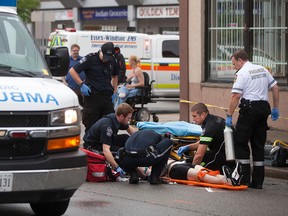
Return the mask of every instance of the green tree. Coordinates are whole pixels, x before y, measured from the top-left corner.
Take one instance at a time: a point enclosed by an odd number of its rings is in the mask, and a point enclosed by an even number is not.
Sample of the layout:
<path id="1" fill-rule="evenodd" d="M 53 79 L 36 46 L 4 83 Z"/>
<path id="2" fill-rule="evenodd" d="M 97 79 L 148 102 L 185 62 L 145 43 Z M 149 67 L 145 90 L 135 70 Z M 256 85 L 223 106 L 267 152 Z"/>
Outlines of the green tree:
<path id="1" fill-rule="evenodd" d="M 31 12 L 34 10 L 39 8 L 40 6 L 40 0 L 17 0 L 17 12 L 23 21 L 23 22 L 27 23 L 31 23 Z"/>

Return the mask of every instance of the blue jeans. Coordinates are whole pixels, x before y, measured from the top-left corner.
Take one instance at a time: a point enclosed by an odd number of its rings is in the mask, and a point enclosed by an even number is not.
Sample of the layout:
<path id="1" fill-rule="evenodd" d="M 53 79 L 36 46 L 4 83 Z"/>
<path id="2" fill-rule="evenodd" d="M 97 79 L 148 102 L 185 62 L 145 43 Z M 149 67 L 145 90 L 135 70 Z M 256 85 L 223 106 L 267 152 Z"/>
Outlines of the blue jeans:
<path id="1" fill-rule="evenodd" d="M 131 89 L 127 89 L 125 85 L 124 85 L 117 91 L 117 95 L 114 103 L 114 110 L 116 110 L 118 106 L 122 103 L 124 103 L 127 99 L 128 97 L 132 97 L 137 95 L 139 91 L 140 90 L 135 88 Z M 126 97 L 122 98 L 119 97 L 120 92 L 121 93 L 125 93 L 126 95 Z"/>

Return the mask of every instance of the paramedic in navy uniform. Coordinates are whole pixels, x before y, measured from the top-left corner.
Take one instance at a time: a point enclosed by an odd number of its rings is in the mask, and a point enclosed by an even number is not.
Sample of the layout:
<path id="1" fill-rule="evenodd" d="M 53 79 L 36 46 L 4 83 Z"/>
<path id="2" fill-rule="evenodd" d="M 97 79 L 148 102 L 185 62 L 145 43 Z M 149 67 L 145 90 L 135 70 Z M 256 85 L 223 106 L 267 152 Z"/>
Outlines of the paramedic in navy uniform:
<path id="1" fill-rule="evenodd" d="M 154 185 L 162 183 L 160 179 L 160 175 L 168 161 L 173 143 L 169 138 L 164 137 L 157 133 L 152 130 L 144 129 L 146 130 L 140 130 L 134 133 L 130 136 L 126 142 L 122 152 L 119 149 L 119 157 L 123 166 L 124 170 L 128 172 L 130 175 L 129 183 L 133 184 L 137 184 L 139 182 L 139 178 L 137 172 L 138 167 L 147 167 L 152 166 L 151 174 L 149 178 L 150 184 Z M 118 105 L 121 106 L 122 104 Z"/>
<path id="2" fill-rule="evenodd" d="M 117 107 L 116 112 L 103 117 L 94 124 L 85 134 L 83 138 L 84 142 L 84 149 L 95 149 L 102 152 L 102 151 L 107 161 L 111 164 L 113 168 L 123 176 L 124 172 L 113 157 L 112 152 L 117 152 L 119 148 L 123 147 L 130 134 L 134 133 L 137 130 L 128 124 L 132 117 L 133 109 L 130 105 L 126 103 L 122 103 Z M 129 134 L 118 134 L 118 130 L 126 130 Z"/>
<path id="3" fill-rule="evenodd" d="M 81 91 L 84 96 L 84 104 L 82 117 L 82 121 L 85 126 L 85 132 L 98 120 L 103 116 L 114 112 L 111 96 L 117 91 L 118 79 L 118 69 L 116 61 L 114 55 L 114 45 L 112 42 L 108 42 L 102 45 L 101 50 L 95 53 L 91 53 L 82 58 L 77 64 L 72 67 L 69 71 L 72 77 L 79 86 Z M 80 71 L 85 71 L 86 79 L 84 83 L 79 76 Z"/>
<path id="4" fill-rule="evenodd" d="M 202 103 L 196 103 L 191 109 L 192 118 L 195 123 L 202 126 L 201 127 L 203 131 L 200 140 L 195 143 L 180 147 L 178 150 L 178 155 L 181 156 L 184 152 L 191 151 L 196 151 L 195 155 L 192 162 L 195 165 L 200 165 L 204 166 L 209 169 L 216 170 L 222 170 L 222 166 L 225 165 L 233 166 L 236 164 L 233 162 L 226 161 L 224 138 L 225 119 L 215 115 L 211 115 L 206 105 Z"/>
<path id="5" fill-rule="evenodd" d="M 230 103 L 227 115 L 226 122 L 227 127 L 232 125 L 232 116 L 239 103 L 239 116 L 236 124 L 235 145 L 235 152 L 236 162 L 242 162 L 244 170 L 242 184 L 248 185 L 252 188 L 258 189 L 262 189 L 262 185 L 264 180 L 264 148 L 268 129 L 267 120 L 270 113 L 273 121 L 277 120 L 279 117 L 278 103 L 279 105 L 279 91 L 277 83 L 268 70 L 262 66 L 253 64 L 249 62 L 247 53 L 243 50 L 238 50 L 233 55 L 231 59 L 233 66 L 237 70 L 236 79 L 232 87 Z M 253 160 L 253 168 L 252 179 L 250 182 L 250 152 L 248 144 L 250 140 Z M 272 89 L 273 101 L 273 107 L 272 112 L 268 101 L 268 90 Z"/>

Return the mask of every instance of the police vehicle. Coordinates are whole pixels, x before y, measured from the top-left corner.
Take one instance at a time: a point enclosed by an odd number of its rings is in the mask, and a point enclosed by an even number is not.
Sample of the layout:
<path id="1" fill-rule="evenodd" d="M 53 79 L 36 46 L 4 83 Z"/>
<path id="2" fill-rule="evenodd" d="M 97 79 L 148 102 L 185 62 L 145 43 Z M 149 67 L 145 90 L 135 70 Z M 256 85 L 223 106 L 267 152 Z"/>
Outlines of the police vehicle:
<path id="1" fill-rule="evenodd" d="M 36 215 L 51 215 L 55 216 L 64 214 L 69 204 L 70 199 L 76 190 L 85 182 L 87 169 L 86 154 L 79 150 L 80 138 L 80 110 L 76 94 L 65 85 L 53 79 L 51 73 L 55 76 L 63 76 L 68 71 L 69 63 L 69 53 L 67 47 L 53 47 L 49 56 L 47 56 L 48 67 L 34 40 L 16 12 L 16 0 L 0 1 L 0 121 L 0 203 L 29 203 Z"/>

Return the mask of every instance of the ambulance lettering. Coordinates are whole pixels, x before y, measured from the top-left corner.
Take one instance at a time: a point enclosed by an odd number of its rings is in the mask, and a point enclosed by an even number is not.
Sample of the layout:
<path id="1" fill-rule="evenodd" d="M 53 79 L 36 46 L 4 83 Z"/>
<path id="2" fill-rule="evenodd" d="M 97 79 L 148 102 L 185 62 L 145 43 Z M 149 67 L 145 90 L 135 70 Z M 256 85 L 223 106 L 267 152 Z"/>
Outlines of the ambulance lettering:
<path id="1" fill-rule="evenodd" d="M 8 93 L 6 92 L 1 92 L 0 95 L 0 102 L 6 102 L 10 100 L 16 102 L 27 102 L 32 103 L 30 102 L 39 103 L 44 103 L 48 104 L 51 103 L 55 103 L 58 107 L 59 103 L 55 97 L 53 95 L 49 94 L 43 97 L 44 96 L 36 92 L 33 96 L 31 93 L 13 92 Z"/>
<path id="2" fill-rule="evenodd" d="M 136 41 L 136 36 L 129 36 L 127 40 L 128 41 Z"/>
<path id="3" fill-rule="evenodd" d="M 171 80 L 178 80 L 176 81 L 180 80 L 180 75 L 178 74 L 171 74 Z"/>
<path id="4" fill-rule="evenodd" d="M 91 35 L 91 41 L 96 40 L 96 41 L 103 40 L 104 40 L 104 37 L 102 36 L 95 35 Z"/>

